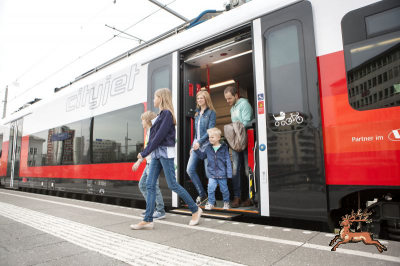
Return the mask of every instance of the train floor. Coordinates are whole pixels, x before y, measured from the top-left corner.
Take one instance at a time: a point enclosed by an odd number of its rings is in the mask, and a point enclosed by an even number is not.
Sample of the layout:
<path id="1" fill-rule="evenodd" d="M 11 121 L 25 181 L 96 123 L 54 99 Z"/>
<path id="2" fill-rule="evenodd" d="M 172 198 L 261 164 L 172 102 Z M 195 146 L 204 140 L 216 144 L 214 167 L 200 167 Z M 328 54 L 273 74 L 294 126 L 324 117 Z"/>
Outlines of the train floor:
<path id="1" fill-rule="evenodd" d="M 179 265 L 335 265 L 339 264 L 354 265 L 400 265 L 400 243 L 392 241 L 381 241 L 388 249 L 380 254 L 376 247 L 358 243 L 342 245 L 333 253 L 329 244 L 335 235 L 321 232 L 252 224 L 231 221 L 202 218 L 198 226 L 189 226 L 190 216 L 167 213 L 166 219 L 155 221 L 155 230 L 130 230 L 129 225 L 140 222 L 142 209 L 138 209 L 77 200 L 11 190 L 0 189 L 0 265 Z"/>

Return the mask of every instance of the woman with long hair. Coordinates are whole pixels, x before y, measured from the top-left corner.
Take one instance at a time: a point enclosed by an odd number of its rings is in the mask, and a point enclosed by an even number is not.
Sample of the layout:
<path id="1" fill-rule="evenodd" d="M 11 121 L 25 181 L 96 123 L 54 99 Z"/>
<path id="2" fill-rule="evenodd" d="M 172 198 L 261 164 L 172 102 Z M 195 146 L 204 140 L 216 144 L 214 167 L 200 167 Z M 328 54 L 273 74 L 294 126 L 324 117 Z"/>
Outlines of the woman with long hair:
<path id="1" fill-rule="evenodd" d="M 196 154 L 193 150 L 199 149 L 203 152 L 208 145 L 210 144 L 209 140 L 209 136 L 207 130 L 215 127 L 216 119 L 216 112 L 213 106 L 210 94 L 206 91 L 201 90 L 197 93 L 196 97 L 197 103 L 197 107 L 195 115 L 195 133 L 194 138 L 190 152 L 190 157 L 187 166 L 187 172 L 195 187 L 199 195 L 196 200 L 196 204 L 200 205 L 208 199 L 207 194 L 197 173 L 196 172 L 196 168 L 199 161 L 200 160 Z M 206 176 L 207 174 L 207 158 L 204 162 Z"/>
<path id="2" fill-rule="evenodd" d="M 139 160 L 151 154 L 152 159 L 149 168 L 149 172 L 146 184 L 147 192 L 146 211 L 145 216 L 143 221 L 137 224 L 131 226 L 131 228 L 136 230 L 143 229 L 154 229 L 153 216 L 155 204 L 155 188 L 157 180 L 162 169 L 163 169 L 169 188 L 180 196 L 188 206 L 192 214 L 192 219 L 189 224 L 193 226 L 198 224 L 200 218 L 202 213 L 202 209 L 198 207 L 187 191 L 180 185 L 176 182 L 174 159 L 176 156 L 175 146 L 176 124 L 176 120 L 173 107 L 171 91 L 166 88 L 156 90 L 154 97 L 154 107 L 161 109 L 151 129 L 149 142 L 143 151 L 137 155 Z"/>

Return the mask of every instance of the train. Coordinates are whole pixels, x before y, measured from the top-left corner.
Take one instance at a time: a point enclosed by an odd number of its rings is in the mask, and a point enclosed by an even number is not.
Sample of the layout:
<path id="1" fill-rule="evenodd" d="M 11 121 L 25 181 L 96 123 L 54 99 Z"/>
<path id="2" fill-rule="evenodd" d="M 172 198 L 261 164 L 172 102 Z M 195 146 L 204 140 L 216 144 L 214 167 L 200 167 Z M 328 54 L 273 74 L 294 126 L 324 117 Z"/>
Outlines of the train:
<path id="1" fill-rule="evenodd" d="M 177 180 L 195 199 L 196 191 L 186 172 L 186 168 L 194 131 L 193 119 L 196 106 L 196 92 L 203 88 L 209 91 L 217 114 L 216 127 L 222 129 L 230 122 L 230 108 L 224 98 L 223 91 L 229 85 L 237 86 L 240 96 L 248 99 L 254 111 L 255 118 L 249 130 L 249 166 L 254 183 L 252 187 L 254 206 L 232 209 L 224 212 L 257 217 L 261 219 L 272 217 L 323 222 L 333 228 L 338 227 L 341 216 L 354 210 L 367 208 L 373 213 L 367 229 L 376 236 L 400 240 L 400 74 L 400 2 L 395 0 L 330 1 L 326 0 L 296 1 L 292 0 L 250 1 L 231 1 L 225 11 L 205 11 L 197 17 L 86 72 L 65 85 L 55 89 L 54 95 L 19 110 L 1 121 L 1 155 L 0 178 L 2 187 L 22 190 L 37 189 L 49 194 L 70 193 L 75 195 L 109 197 L 122 200 L 144 201 L 137 185 L 144 168 L 144 164 L 134 173 L 131 168 L 144 144 L 145 132 L 141 125 L 140 115 L 147 110 L 156 111 L 152 103 L 154 92 L 160 88 L 169 88 L 172 92 L 177 122 L 176 151 L 175 163 Z M 186 208 L 180 198 L 168 189 L 165 179 L 161 174 L 160 187 L 167 207 L 171 209 Z M 203 168 L 200 164 L 198 171 L 205 187 L 207 183 Z M 213 212 L 222 212 L 217 207 Z"/>

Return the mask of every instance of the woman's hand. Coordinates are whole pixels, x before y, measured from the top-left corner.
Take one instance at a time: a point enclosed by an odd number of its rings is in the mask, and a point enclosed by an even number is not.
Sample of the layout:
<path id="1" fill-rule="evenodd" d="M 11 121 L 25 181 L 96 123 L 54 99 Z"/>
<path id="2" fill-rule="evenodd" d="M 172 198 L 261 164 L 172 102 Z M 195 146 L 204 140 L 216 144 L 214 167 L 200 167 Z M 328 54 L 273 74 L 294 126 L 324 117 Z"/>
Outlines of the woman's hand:
<path id="1" fill-rule="evenodd" d="M 140 153 L 137 155 L 137 159 L 139 159 L 139 160 L 143 159 L 143 158 Z"/>
<path id="2" fill-rule="evenodd" d="M 140 161 L 137 161 L 132 167 L 132 171 L 137 171 L 137 169 L 138 169 L 140 165 Z"/>
<path id="3" fill-rule="evenodd" d="M 194 151 L 195 150 L 199 149 L 200 145 L 197 141 L 193 146 Z"/>

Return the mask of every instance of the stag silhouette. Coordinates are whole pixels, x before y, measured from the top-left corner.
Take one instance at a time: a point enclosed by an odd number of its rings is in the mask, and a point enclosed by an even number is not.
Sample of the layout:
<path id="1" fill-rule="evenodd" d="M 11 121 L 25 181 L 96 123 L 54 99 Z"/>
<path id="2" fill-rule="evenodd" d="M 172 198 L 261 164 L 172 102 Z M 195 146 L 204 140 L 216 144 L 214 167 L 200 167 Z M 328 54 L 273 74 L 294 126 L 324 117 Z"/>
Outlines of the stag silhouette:
<path id="1" fill-rule="evenodd" d="M 342 228 L 339 233 L 339 235 L 336 235 L 334 239 L 330 242 L 329 246 L 333 245 L 337 239 L 342 240 L 336 244 L 331 250 L 335 251 L 337 247 L 341 244 L 362 242 L 367 245 L 375 245 L 380 253 L 382 253 L 384 249 L 386 251 L 388 249 L 377 240 L 373 240 L 372 233 L 368 232 L 354 232 L 350 231 L 350 226 L 355 222 L 364 222 L 369 223 L 373 220 L 366 219 L 373 213 L 367 212 L 366 208 L 362 214 L 360 208 L 356 214 L 353 209 L 351 215 L 342 216 L 342 221 L 339 223 Z"/>

